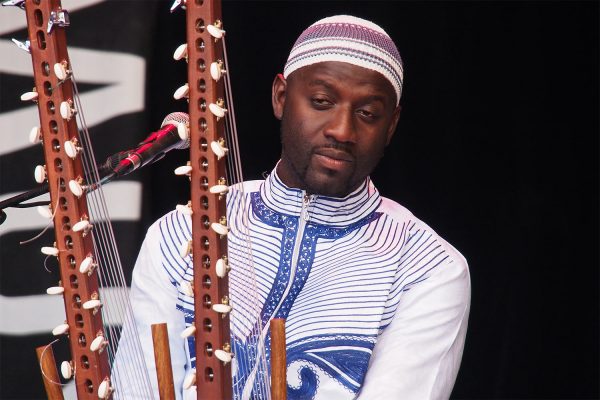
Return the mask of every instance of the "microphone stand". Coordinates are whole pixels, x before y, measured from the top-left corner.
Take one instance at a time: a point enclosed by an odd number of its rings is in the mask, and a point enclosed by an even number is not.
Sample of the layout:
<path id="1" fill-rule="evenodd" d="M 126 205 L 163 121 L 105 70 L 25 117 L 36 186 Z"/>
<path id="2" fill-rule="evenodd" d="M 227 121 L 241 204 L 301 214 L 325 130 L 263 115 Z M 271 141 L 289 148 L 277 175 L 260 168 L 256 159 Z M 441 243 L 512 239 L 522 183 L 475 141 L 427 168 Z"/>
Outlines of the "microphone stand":
<path id="1" fill-rule="evenodd" d="M 38 187 L 14 196 L 10 198 L 0 201 L 0 226 L 7 219 L 7 215 L 4 211 L 5 208 L 13 207 L 16 208 L 27 208 L 47 204 L 46 201 L 35 202 L 23 204 L 24 201 L 34 198 L 49 192 L 49 185 L 47 183 Z M 86 194 L 96 189 L 102 185 L 109 182 L 117 176 L 112 170 L 110 173 L 102 178 L 98 182 L 88 185 L 86 188 Z M 101 172 L 105 172 L 108 168 L 104 165 L 97 171 Z"/>

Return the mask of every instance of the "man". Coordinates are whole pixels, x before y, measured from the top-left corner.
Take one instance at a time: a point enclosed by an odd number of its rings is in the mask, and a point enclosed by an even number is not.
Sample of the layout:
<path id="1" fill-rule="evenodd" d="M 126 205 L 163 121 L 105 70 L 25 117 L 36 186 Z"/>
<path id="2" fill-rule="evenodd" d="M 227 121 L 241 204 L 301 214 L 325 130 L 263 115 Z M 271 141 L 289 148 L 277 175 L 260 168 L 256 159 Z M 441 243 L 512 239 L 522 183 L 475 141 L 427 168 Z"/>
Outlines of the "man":
<path id="1" fill-rule="evenodd" d="M 286 317 L 288 399 L 432 399 L 449 398 L 463 351 L 469 307 L 470 287 L 467 265 L 461 254 L 399 204 L 380 196 L 369 177 L 394 133 L 399 117 L 403 76 L 402 61 L 394 43 L 379 26 L 359 18 L 341 15 L 320 20 L 303 32 L 294 45 L 283 72 L 273 82 L 272 101 L 275 117 L 281 120 L 282 158 L 266 180 L 249 182 L 231 188 L 227 201 L 229 229 L 230 294 L 233 307 L 231 329 L 236 364 L 233 369 L 236 398 L 261 398 L 259 363 L 261 352 L 269 362 L 269 344 L 263 333 L 272 317 Z M 190 325 L 193 312 L 187 287 L 193 273 L 190 258 L 179 256 L 179 246 L 191 238 L 190 218 L 175 211 L 158 220 L 149 230 L 134 272 L 131 295 L 139 330 L 144 342 L 149 340 L 149 324 L 166 321 L 171 328 L 171 351 L 178 397 L 192 398 L 193 393 L 182 389 L 184 377 L 196 366 L 192 355 L 193 339 L 180 339 L 176 333 Z M 242 274 L 251 265 L 245 249 L 252 248 L 256 286 L 250 291 Z M 147 346 L 146 360 L 154 375 L 151 347 Z"/>

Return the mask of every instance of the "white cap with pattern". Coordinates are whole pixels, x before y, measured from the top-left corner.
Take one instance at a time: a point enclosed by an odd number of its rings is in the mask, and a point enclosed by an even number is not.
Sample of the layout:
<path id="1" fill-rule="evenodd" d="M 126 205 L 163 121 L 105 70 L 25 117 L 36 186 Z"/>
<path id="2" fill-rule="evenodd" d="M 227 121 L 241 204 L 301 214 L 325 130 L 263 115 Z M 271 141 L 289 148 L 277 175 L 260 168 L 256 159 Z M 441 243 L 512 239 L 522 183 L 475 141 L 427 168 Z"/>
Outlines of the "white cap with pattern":
<path id="1" fill-rule="evenodd" d="M 319 20 L 306 29 L 295 42 L 284 68 L 283 76 L 286 78 L 297 69 L 320 62 L 333 61 L 345 62 L 379 72 L 391 83 L 396 93 L 398 105 L 402 93 L 403 75 L 403 66 L 401 57 L 394 43 L 386 32 L 379 26 L 369 21 L 349 15 L 338 15 Z"/>

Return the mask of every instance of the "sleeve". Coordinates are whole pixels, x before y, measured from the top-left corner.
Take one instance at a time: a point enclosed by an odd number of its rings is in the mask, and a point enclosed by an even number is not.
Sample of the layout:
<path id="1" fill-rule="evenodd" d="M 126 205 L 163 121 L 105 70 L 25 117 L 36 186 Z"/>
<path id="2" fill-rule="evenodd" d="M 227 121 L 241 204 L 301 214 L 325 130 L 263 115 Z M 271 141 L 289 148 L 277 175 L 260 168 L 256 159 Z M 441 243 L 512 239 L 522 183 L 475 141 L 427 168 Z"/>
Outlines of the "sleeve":
<path id="1" fill-rule="evenodd" d="M 470 279 L 466 261 L 453 247 L 447 251 L 452 255 L 427 278 L 403 292 L 391 323 L 381 333 L 374 348 L 367 374 L 359 396 L 359 400 L 394 399 L 410 400 L 439 399 L 449 399 L 461 361 L 466 333 L 470 302 Z"/>
<path id="2" fill-rule="evenodd" d="M 134 323 L 131 323 L 131 316 L 124 324 L 113 368 L 113 378 L 116 374 L 122 383 L 115 394 L 115 399 L 148 399 L 146 383 L 138 381 L 131 371 L 138 367 L 136 363 L 143 361 L 151 384 L 154 398 L 158 399 L 158 387 L 151 329 L 151 325 L 157 323 L 167 323 L 176 397 L 178 400 L 182 398 L 182 385 L 188 361 L 187 357 L 185 340 L 180 337 L 180 333 L 185 329 L 185 321 L 182 313 L 176 309 L 177 289 L 171 282 L 167 273 L 161 263 L 160 241 L 161 237 L 158 221 L 149 230 L 144 241 L 135 265 L 133 273 L 130 295 Z M 139 356 L 133 357 L 140 345 L 143 356 L 142 361 Z M 136 343 L 139 336 L 140 344 Z"/>

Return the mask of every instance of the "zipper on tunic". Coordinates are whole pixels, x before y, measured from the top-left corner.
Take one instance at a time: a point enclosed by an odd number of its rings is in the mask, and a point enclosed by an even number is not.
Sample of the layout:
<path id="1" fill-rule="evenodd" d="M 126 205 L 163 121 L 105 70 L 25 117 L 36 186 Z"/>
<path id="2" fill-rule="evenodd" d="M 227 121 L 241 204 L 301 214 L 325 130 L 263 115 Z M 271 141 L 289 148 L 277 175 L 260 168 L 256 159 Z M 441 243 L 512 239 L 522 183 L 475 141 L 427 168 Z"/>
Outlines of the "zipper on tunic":
<path id="1" fill-rule="evenodd" d="M 290 276 L 285 290 L 278 305 L 275 309 L 272 315 L 275 316 L 289 293 L 294 281 L 296 272 L 301 245 L 306 225 L 310 218 L 308 208 L 310 204 L 316 196 L 314 195 L 309 195 L 304 191 L 302 191 L 303 197 L 298 227 L 294 243 L 290 271 Z"/>
<path id="2" fill-rule="evenodd" d="M 310 204 L 316 197 L 316 195 L 309 195 L 304 191 L 302 191 L 302 204 L 297 231 L 294 243 L 290 271 L 290 276 L 284 292 L 278 304 L 273 311 L 271 318 L 275 316 L 280 309 L 290 290 L 294 282 L 303 235 L 306 225 L 310 218 L 308 210 Z M 257 362 L 254 366 L 245 383 L 242 393 L 242 400 L 249 400 L 256 377 L 257 369 L 259 363 Z M 257 358 L 260 358 L 264 353 L 264 349 L 263 345 L 267 334 L 269 323 L 262 328 L 261 337 L 257 350 Z"/>
<path id="3" fill-rule="evenodd" d="M 303 201 L 301 213 L 301 216 L 304 221 L 308 222 L 310 218 L 310 216 L 308 212 L 308 207 L 315 196 L 314 195 L 310 195 L 306 194 L 303 190 Z"/>

